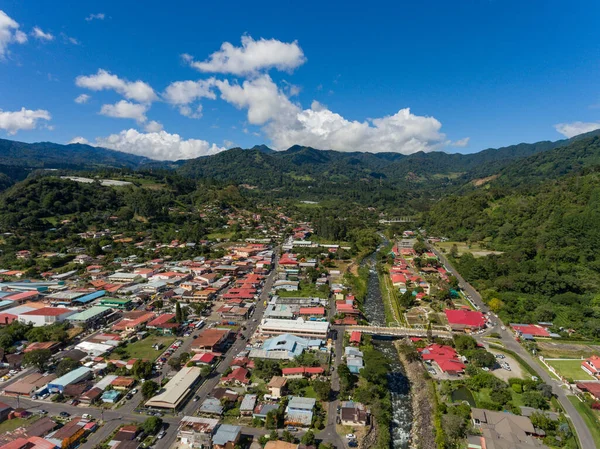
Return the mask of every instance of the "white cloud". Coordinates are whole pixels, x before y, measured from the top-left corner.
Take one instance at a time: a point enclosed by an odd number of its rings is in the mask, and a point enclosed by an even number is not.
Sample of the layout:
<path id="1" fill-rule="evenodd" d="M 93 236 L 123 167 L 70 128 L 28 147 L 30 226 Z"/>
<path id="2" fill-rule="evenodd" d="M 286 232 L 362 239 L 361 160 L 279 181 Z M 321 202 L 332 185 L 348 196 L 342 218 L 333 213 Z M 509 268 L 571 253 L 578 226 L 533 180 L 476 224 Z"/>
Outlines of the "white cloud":
<path id="1" fill-rule="evenodd" d="M 458 147 L 464 147 L 468 146 L 470 139 L 470 137 L 466 137 L 450 143 L 451 146 Z"/>
<path id="2" fill-rule="evenodd" d="M 12 43 L 17 43 L 24 44 L 27 40 L 27 35 L 23 32 L 19 30 L 19 24 L 5 13 L 4 11 L 0 10 L 0 60 L 4 59 L 6 54 L 8 45 Z"/>
<path id="3" fill-rule="evenodd" d="M 236 144 L 233 141 L 225 139 L 223 142 L 226 148 L 231 148 Z"/>
<path id="4" fill-rule="evenodd" d="M 146 113 L 148 109 L 148 105 L 128 102 L 128 101 L 122 100 L 114 104 L 107 104 L 103 105 L 100 111 L 100 114 L 115 118 L 124 118 L 133 119 L 140 123 L 147 121 Z"/>
<path id="5" fill-rule="evenodd" d="M 90 95 L 86 94 L 82 94 L 77 97 L 76 97 L 74 101 L 79 104 L 82 104 L 87 103 L 90 98 L 91 98 Z"/>
<path id="6" fill-rule="evenodd" d="M 104 20 L 105 16 L 105 14 L 103 13 L 99 13 L 95 14 L 91 14 L 87 17 L 85 19 L 86 21 L 99 20 Z"/>
<path id="7" fill-rule="evenodd" d="M 83 137 L 79 136 L 76 136 L 67 143 L 70 144 L 84 144 L 89 145 L 90 143 L 88 140 Z"/>
<path id="8" fill-rule="evenodd" d="M 267 74 L 250 80 L 246 80 L 242 85 L 232 84 L 228 81 L 217 81 L 217 86 L 221 93 L 221 98 L 240 109 L 247 109 L 248 123 L 256 125 L 263 125 L 263 130 L 276 149 L 284 149 L 296 144 L 311 146 L 322 149 L 332 149 L 340 151 L 396 152 L 408 154 L 420 151 L 432 151 L 446 145 L 445 135 L 440 132 L 441 123 L 433 117 L 419 116 L 411 113 L 409 108 L 401 109 L 393 115 L 361 121 L 348 120 L 314 100 L 310 109 L 303 109 L 297 104 L 293 103 Z"/>
<path id="9" fill-rule="evenodd" d="M 589 132 L 600 129 L 600 122 L 585 122 L 578 121 L 570 123 L 562 123 L 554 125 L 555 129 L 566 137 L 569 138 L 573 137 L 577 135 Z"/>
<path id="10" fill-rule="evenodd" d="M 134 129 L 130 129 L 102 138 L 97 138 L 95 143 L 99 146 L 124 152 L 148 157 L 157 160 L 170 160 L 187 159 L 214 154 L 225 150 L 226 149 L 210 143 L 204 140 L 192 139 L 184 140 L 177 134 L 171 134 L 164 131 L 157 132 L 141 133 Z"/>
<path id="11" fill-rule="evenodd" d="M 198 105 L 195 109 L 195 110 L 191 108 L 192 107 L 185 105 L 181 105 L 179 109 L 180 114 L 186 117 L 194 119 L 198 119 L 202 117 L 203 116 L 202 109 L 202 105 Z"/>
<path id="12" fill-rule="evenodd" d="M 156 121 L 151 121 L 146 124 L 144 128 L 146 132 L 150 132 L 155 133 L 163 130 L 163 126 L 160 122 Z"/>
<path id="13" fill-rule="evenodd" d="M 69 43 L 73 45 L 80 45 L 80 43 L 76 38 L 68 36 L 67 34 L 61 32 L 61 36 L 63 40 L 65 43 Z"/>
<path id="14" fill-rule="evenodd" d="M 148 103 L 157 100 L 157 95 L 149 84 L 139 80 L 134 82 L 130 82 L 122 79 L 117 76 L 112 74 L 105 70 L 99 69 L 95 75 L 85 76 L 80 76 L 76 78 L 76 85 L 80 87 L 96 91 L 105 90 L 113 90 L 122 95 L 126 98 L 144 103 Z"/>
<path id="15" fill-rule="evenodd" d="M 49 112 L 45 110 L 28 110 L 23 107 L 18 111 L 4 111 L 0 110 L 0 129 L 6 130 L 10 135 L 14 135 L 20 130 L 30 130 L 36 128 L 39 120 L 50 120 L 51 116 Z"/>
<path id="16" fill-rule="evenodd" d="M 32 32 L 31 35 L 35 37 L 35 38 L 39 40 L 52 41 L 55 37 L 50 33 L 45 32 L 38 27 L 34 27 Z"/>
<path id="17" fill-rule="evenodd" d="M 239 75 L 246 75 L 253 74 L 261 70 L 274 68 L 285 71 L 291 71 L 304 63 L 306 59 L 302 50 L 296 41 L 287 43 L 274 39 L 265 39 L 255 40 L 249 36 L 241 36 L 242 47 L 236 47 L 227 41 L 222 44 L 220 50 L 210 55 L 208 60 L 201 62 L 195 61 L 187 54 L 182 55 L 183 59 L 193 67 L 203 72 L 220 73 Z"/>
<path id="18" fill-rule="evenodd" d="M 201 98 L 215 99 L 216 96 L 212 89 L 215 85 L 215 78 L 210 78 L 206 80 L 190 81 L 192 80 L 173 82 L 167 87 L 162 95 L 167 102 L 177 105 L 188 104 Z"/>

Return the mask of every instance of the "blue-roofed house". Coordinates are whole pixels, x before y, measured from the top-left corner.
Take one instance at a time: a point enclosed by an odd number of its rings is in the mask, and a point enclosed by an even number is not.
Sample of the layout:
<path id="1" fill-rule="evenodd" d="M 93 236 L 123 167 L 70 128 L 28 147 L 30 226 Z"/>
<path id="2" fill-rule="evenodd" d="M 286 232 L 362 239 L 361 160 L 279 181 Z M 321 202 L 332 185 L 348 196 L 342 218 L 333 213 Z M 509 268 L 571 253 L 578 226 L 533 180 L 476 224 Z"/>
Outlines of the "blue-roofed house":
<path id="1" fill-rule="evenodd" d="M 345 353 L 346 363 L 350 372 L 357 375 L 364 366 L 363 359 L 363 354 L 358 348 L 347 346 L 349 347 L 345 347 Z"/>
<path id="2" fill-rule="evenodd" d="M 319 349 L 323 344 L 323 340 L 312 340 L 290 334 L 282 334 L 271 338 L 267 339 L 260 350 L 252 350 L 250 353 L 250 357 L 258 358 L 279 359 L 286 359 L 291 360 L 300 355 L 307 349 Z"/>
<path id="3" fill-rule="evenodd" d="M 284 424 L 288 425 L 308 427 L 312 424 L 313 412 L 317 399 L 294 396 L 289 400 L 286 410 L 286 414 Z"/>
<path id="4" fill-rule="evenodd" d="M 73 301 L 75 303 L 83 304 L 87 304 L 99 298 L 104 296 L 106 294 L 106 290 L 99 290 L 92 293 L 83 296 L 78 298 Z"/>
<path id="5" fill-rule="evenodd" d="M 267 415 L 270 411 L 276 410 L 280 409 L 278 404 L 270 403 L 264 403 L 259 405 L 254 409 L 253 418 L 259 418 L 263 420 L 266 419 Z"/>
<path id="6" fill-rule="evenodd" d="M 58 392 L 62 393 L 67 385 L 74 384 L 90 378 L 92 377 L 92 370 L 88 368 L 84 367 L 80 367 L 48 383 L 48 390 L 51 392 Z"/>
<path id="7" fill-rule="evenodd" d="M 221 424 L 213 436 L 213 449 L 233 449 L 240 439 L 241 435 L 242 428 L 239 426 L 230 425 L 226 424 Z"/>

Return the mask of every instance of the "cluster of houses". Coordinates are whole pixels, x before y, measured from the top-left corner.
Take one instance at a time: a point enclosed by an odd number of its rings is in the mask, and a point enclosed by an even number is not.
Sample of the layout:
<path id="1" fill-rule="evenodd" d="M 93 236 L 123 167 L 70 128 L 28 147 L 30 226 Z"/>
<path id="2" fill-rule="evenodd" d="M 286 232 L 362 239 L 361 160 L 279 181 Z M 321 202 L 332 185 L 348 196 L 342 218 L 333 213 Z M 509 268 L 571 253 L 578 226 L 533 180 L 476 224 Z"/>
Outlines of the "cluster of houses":
<path id="1" fill-rule="evenodd" d="M 79 416 L 72 417 L 66 422 L 62 420 L 55 420 L 45 416 L 30 422 L 23 420 L 31 417 L 31 413 L 24 409 L 15 409 L 5 404 L 0 402 L 0 422 L 8 420 L 18 420 L 25 424 L 5 433 L 0 436 L 0 449 L 59 449 L 77 446 L 86 437 L 97 429 L 97 423 L 87 417 Z"/>

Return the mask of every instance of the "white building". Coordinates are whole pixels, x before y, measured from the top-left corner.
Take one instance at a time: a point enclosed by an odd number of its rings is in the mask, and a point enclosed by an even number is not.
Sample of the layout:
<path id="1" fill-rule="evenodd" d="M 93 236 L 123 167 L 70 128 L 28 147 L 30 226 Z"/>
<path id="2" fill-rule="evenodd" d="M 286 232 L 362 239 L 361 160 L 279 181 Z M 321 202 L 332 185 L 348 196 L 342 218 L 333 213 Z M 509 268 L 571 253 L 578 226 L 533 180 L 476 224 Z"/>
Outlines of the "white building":
<path id="1" fill-rule="evenodd" d="M 277 335 L 289 333 L 290 334 L 311 339 L 317 339 L 326 340 L 329 329 L 329 322 L 307 321 L 299 317 L 297 320 L 277 319 L 263 319 L 259 328 L 260 332 L 264 335 Z"/>

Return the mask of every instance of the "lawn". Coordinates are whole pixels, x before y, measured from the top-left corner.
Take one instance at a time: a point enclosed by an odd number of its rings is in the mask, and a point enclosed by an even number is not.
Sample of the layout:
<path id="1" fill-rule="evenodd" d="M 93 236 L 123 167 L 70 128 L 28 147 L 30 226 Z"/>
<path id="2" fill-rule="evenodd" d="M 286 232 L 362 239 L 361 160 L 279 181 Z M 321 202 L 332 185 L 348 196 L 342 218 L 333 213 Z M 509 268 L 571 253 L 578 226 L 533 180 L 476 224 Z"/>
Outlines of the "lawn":
<path id="1" fill-rule="evenodd" d="M 487 388 L 483 388 L 479 391 L 472 391 L 473 396 L 478 407 L 483 402 L 489 402 L 487 403 L 493 402 L 490 397 L 491 389 Z M 511 401 L 514 406 L 520 406 L 524 405 L 522 399 L 522 395 L 515 392 L 510 388 L 508 389 L 511 391 L 512 397 Z"/>
<path id="2" fill-rule="evenodd" d="M 492 254 L 502 254 L 501 252 L 491 251 L 481 247 L 478 243 L 467 244 L 466 242 L 457 242 L 448 241 L 444 242 L 439 242 L 435 245 L 442 250 L 447 254 L 449 254 L 452 247 L 455 245 L 457 246 L 458 254 L 459 256 L 465 253 L 471 253 L 475 257 L 483 257 Z"/>
<path id="3" fill-rule="evenodd" d="M 568 398 L 580 415 L 586 424 L 591 433 L 597 448 L 600 448 L 600 423 L 597 418 L 594 414 L 592 410 L 585 404 L 580 401 L 576 396 L 568 396 Z"/>
<path id="4" fill-rule="evenodd" d="M 127 360 L 133 358 L 139 358 L 153 361 L 171 344 L 175 341 L 174 337 L 149 336 L 142 340 L 129 344 L 124 348 L 126 352 L 122 355 L 119 355 L 121 360 Z M 163 345 L 162 349 L 157 351 L 152 346 L 157 343 L 162 343 Z"/>
<path id="5" fill-rule="evenodd" d="M 9 420 L 7 420 L 0 424 L 0 434 L 4 434 L 4 433 L 13 431 L 18 428 L 28 426 L 36 421 L 42 417 L 38 415 L 34 415 L 26 419 L 21 419 L 17 418 Z"/>
<path id="6" fill-rule="evenodd" d="M 581 360 L 546 360 L 547 363 L 554 368 L 561 374 L 565 377 L 575 380 L 594 380 L 594 378 L 585 372 L 581 367 Z"/>

